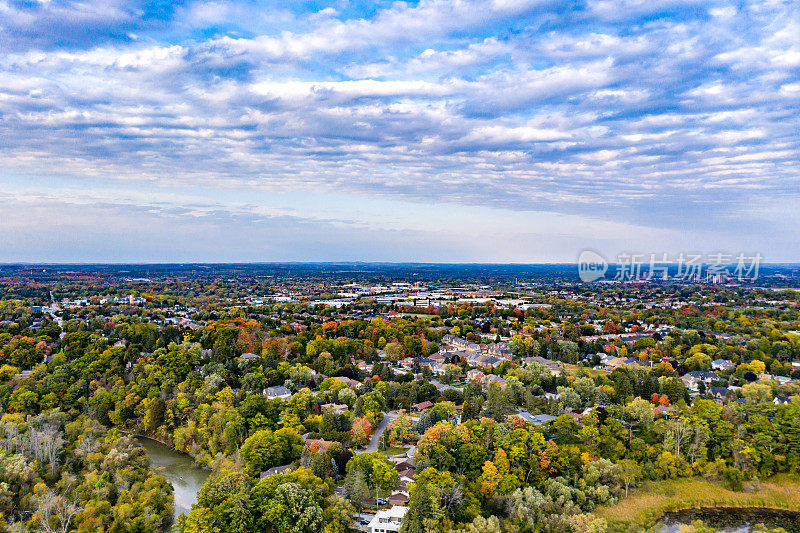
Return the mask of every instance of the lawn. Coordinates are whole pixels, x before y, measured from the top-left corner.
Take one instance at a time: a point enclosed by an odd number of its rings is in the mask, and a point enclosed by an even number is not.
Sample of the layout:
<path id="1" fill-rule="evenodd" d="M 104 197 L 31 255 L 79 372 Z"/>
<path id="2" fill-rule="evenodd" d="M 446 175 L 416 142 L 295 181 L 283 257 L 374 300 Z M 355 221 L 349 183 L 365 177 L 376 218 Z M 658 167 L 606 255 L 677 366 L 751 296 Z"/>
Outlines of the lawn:
<path id="1" fill-rule="evenodd" d="M 606 375 L 610 373 L 607 370 L 603 369 L 596 369 L 592 367 L 585 367 L 586 371 L 587 369 L 593 378 L 602 375 Z M 566 365 L 563 367 L 569 374 L 574 375 L 579 374 L 582 370 L 580 366 L 576 365 Z"/>
<path id="2" fill-rule="evenodd" d="M 407 447 L 391 447 L 382 451 L 383 455 L 391 456 L 403 454 L 407 452 L 409 448 Z"/>
<path id="3" fill-rule="evenodd" d="M 649 529 L 666 512 L 703 507 L 764 507 L 800 511 L 800 477 L 781 475 L 761 481 L 759 489 L 754 492 L 734 492 L 727 489 L 723 484 L 706 480 L 702 478 L 686 478 L 655 482 L 647 482 L 641 487 L 632 491 L 627 499 L 621 500 L 616 506 L 600 506 L 593 512 L 596 516 L 605 518 L 613 531 L 626 531 L 632 524 Z"/>

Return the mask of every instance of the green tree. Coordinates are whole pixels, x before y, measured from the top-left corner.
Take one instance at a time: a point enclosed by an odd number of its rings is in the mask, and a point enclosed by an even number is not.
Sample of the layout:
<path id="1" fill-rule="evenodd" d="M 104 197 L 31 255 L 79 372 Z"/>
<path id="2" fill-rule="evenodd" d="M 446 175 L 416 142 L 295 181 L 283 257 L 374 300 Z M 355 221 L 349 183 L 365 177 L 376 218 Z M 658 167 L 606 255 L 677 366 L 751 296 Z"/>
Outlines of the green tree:
<path id="1" fill-rule="evenodd" d="M 246 439 L 240 450 L 241 455 L 246 465 L 245 469 L 251 475 L 256 475 L 266 469 L 276 466 L 287 464 L 299 458 L 303 447 L 303 439 L 294 428 L 283 428 L 273 433 L 271 430 L 259 430 Z"/>
<path id="2" fill-rule="evenodd" d="M 653 407 L 649 402 L 641 398 L 636 397 L 626 405 L 626 416 L 636 424 L 646 430 L 652 425 L 654 418 Z"/>
<path id="3" fill-rule="evenodd" d="M 620 476 L 625 486 L 625 496 L 627 499 L 628 495 L 629 487 L 636 484 L 642 478 L 642 468 L 637 462 L 631 459 L 625 459 L 619 462 L 620 472 Z"/>
<path id="4" fill-rule="evenodd" d="M 295 533 L 316 533 L 322 530 L 323 524 L 323 512 L 313 493 L 296 483 L 285 483 L 277 487 L 274 498 L 269 501 L 263 512 L 264 519 L 270 530 L 276 533 L 280 532 Z"/>

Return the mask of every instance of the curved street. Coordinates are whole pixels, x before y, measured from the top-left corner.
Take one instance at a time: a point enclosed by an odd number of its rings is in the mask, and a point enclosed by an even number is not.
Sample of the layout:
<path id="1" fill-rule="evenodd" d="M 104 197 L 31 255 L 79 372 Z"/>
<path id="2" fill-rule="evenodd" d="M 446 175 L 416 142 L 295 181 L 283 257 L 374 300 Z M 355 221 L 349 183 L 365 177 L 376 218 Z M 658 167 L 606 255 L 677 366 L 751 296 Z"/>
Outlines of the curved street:
<path id="1" fill-rule="evenodd" d="M 393 419 L 394 420 L 397 416 L 397 411 L 391 411 L 386 413 L 383 419 L 374 432 L 367 446 L 362 450 L 353 450 L 357 453 L 370 453 L 377 452 L 379 447 L 380 438 L 386 430 Z"/>

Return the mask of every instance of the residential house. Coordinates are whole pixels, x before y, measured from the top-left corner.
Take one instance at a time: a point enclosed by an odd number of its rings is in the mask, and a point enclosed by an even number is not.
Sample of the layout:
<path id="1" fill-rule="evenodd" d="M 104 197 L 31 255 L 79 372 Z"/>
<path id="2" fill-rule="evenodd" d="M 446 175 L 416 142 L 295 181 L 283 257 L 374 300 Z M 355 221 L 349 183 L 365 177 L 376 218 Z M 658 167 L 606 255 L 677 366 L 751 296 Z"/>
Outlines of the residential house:
<path id="1" fill-rule="evenodd" d="M 373 364 L 369 363 L 364 362 L 366 361 L 360 360 L 355 360 L 354 363 L 358 369 L 366 373 L 371 373 L 373 369 Z"/>
<path id="2" fill-rule="evenodd" d="M 442 339 L 442 343 L 453 348 L 458 350 L 479 351 L 480 349 L 479 345 L 465 339 L 464 339 L 450 335 L 445 335 Z"/>
<path id="3" fill-rule="evenodd" d="M 411 469 L 411 470 L 415 470 L 415 465 L 405 460 L 402 460 L 393 466 L 399 472 Z"/>
<path id="4" fill-rule="evenodd" d="M 546 423 L 551 422 L 557 419 L 557 417 L 551 415 L 543 414 L 532 415 L 530 412 L 523 411 L 515 415 L 521 418 L 525 421 L 532 424 L 537 425 L 542 425 Z"/>
<path id="5" fill-rule="evenodd" d="M 348 411 L 348 407 L 346 404 L 342 404 L 326 403 L 321 406 L 322 411 L 330 410 L 337 414 L 343 414 Z"/>
<path id="6" fill-rule="evenodd" d="M 628 333 L 619 335 L 619 338 L 624 342 L 628 344 L 632 344 L 641 339 L 653 338 L 654 331 L 640 331 L 642 332 Z"/>
<path id="7" fill-rule="evenodd" d="M 494 375 L 487 375 L 483 381 L 484 385 L 488 388 L 491 384 L 496 383 L 502 388 L 504 387 L 506 383 L 505 379 L 500 376 Z"/>
<path id="8" fill-rule="evenodd" d="M 470 351 L 462 350 L 457 350 L 459 351 L 445 352 L 447 355 L 451 362 L 455 363 L 463 361 L 468 361 L 472 358 L 477 357 L 480 355 L 479 353 Z"/>
<path id="9" fill-rule="evenodd" d="M 625 363 L 625 359 L 621 357 L 615 357 L 605 361 L 604 365 L 606 369 L 612 371 L 618 368 Z"/>
<path id="10" fill-rule="evenodd" d="M 414 466 L 407 468 L 404 470 L 398 470 L 398 474 L 401 480 L 402 479 L 406 478 L 408 482 L 413 482 L 416 472 Z M 397 465 L 395 465 L 395 469 L 397 470 Z"/>
<path id="11" fill-rule="evenodd" d="M 729 360 L 719 358 L 712 361 L 711 364 L 711 368 L 714 370 L 728 371 L 732 371 L 736 369 L 736 364 Z"/>
<path id="12" fill-rule="evenodd" d="M 485 374 L 482 371 L 475 369 L 469 370 L 466 374 L 466 379 L 470 381 L 475 381 L 481 384 L 485 378 Z"/>
<path id="13" fill-rule="evenodd" d="M 687 389 L 697 392 L 701 382 L 708 388 L 714 380 L 720 380 L 720 376 L 715 373 L 706 371 L 692 371 L 680 377 Z"/>
<path id="14" fill-rule="evenodd" d="M 413 368 L 414 364 L 414 359 L 409 357 L 400 360 L 397 362 L 401 365 L 400 366 L 407 370 L 411 370 Z"/>
<path id="15" fill-rule="evenodd" d="M 343 383 L 349 387 L 357 388 L 362 384 L 357 380 L 353 379 L 343 376 L 336 376 L 332 378 Z"/>
<path id="16" fill-rule="evenodd" d="M 482 355 L 477 358 L 476 366 L 480 366 L 484 368 L 494 368 L 498 366 L 503 363 L 503 360 L 498 357 L 491 355 Z"/>
<path id="17" fill-rule="evenodd" d="M 771 376 L 773 381 L 774 381 L 780 385 L 785 385 L 791 382 L 793 380 L 789 377 L 785 376 L 773 376 L 775 375 Z"/>
<path id="18" fill-rule="evenodd" d="M 438 353 L 430 354 L 429 359 L 438 363 L 444 363 L 446 359 L 445 355 L 441 353 L 437 352 Z"/>
<path id="19" fill-rule="evenodd" d="M 263 392 L 265 396 L 269 399 L 279 399 L 286 400 L 291 398 L 292 394 L 290 390 L 284 386 L 280 385 L 266 388 Z"/>
<path id="20" fill-rule="evenodd" d="M 433 407 L 433 403 L 429 401 L 425 401 L 412 405 L 412 410 L 415 411 L 419 412 L 423 412 Z"/>
<path id="21" fill-rule="evenodd" d="M 336 443 L 332 441 L 328 441 L 323 439 L 306 439 L 305 444 L 306 448 L 312 453 L 318 453 L 322 454 L 326 453 L 331 446 Z"/>
<path id="22" fill-rule="evenodd" d="M 653 365 L 652 361 L 646 360 L 641 360 L 637 358 L 632 357 L 625 360 L 625 364 L 630 365 L 643 366 L 641 367 L 651 368 Z"/>
<path id="23" fill-rule="evenodd" d="M 262 479 L 269 476 L 276 475 L 285 474 L 293 469 L 293 465 L 289 465 L 277 466 L 261 472 L 259 477 Z"/>
<path id="24" fill-rule="evenodd" d="M 413 366 L 420 371 L 424 370 L 426 368 L 432 370 L 432 364 L 436 362 L 429 358 L 425 357 L 417 357 L 413 359 Z"/>
<path id="25" fill-rule="evenodd" d="M 447 365 L 434 361 L 432 361 L 427 365 L 434 375 L 444 375 L 447 371 L 447 367 L 453 365 Z"/>
<path id="26" fill-rule="evenodd" d="M 658 417 L 661 416 L 668 418 L 676 412 L 676 411 L 673 405 L 663 406 L 660 405 L 655 407 L 654 412 L 654 416 Z"/>
<path id="27" fill-rule="evenodd" d="M 492 343 L 482 346 L 487 354 L 493 355 L 500 358 L 505 360 L 509 360 L 513 359 L 513 355 L 508 344 L 503 342 L 497 343 Z"/>
<path id="28" fill-rule="evenodd" d="M 791 403 L 791 399 L 787 396 L 779 395 L 774 398 L 773 401 L 774 404 L 779 405 L 787 404 Z"/>
<path id="29" fill-rule="evenodd" d="M 480 366 L 479 361 L 483 356 L 480 352 L 462 351 L 464 352 L 459 352 L 459 356 L 465 361 L 469 364 L 475 366 Z"/>
<path id="30" fill-rule="evenodd" d="M 399 478 L 398 484 L 392 489 L 392 494 L 401 494 L 407 498 L 410 496 L 409 489 L 409 485 L 414 482 L 415 470 L 412 468 L 404 471 L 398 472 Z"/>
<path id="31" fill-rule="evenodd" d="M 387 499 L 388 503 L 393 506 L 403 506 L 407 504 L 409 500 L 409 496 L 401 492 L 393 492 Z"/>
<path id="32" fill-rule="evenodd" d="M 563 362 L 548 359 L 537 356 L 532 357 L 522 358 L 522 363 L 525 367 L 535 363 L 547 366 L 549 368 L 552 375 L 557 375 L 560 373 L 560 369 L 564 366 Z"/>
<path id="33" fill-rule="evenodd" d="M 408 507 L 396 505 L 393 505 L 390 509 L 378 511 L 371 520 L 367 527 L 367 533 L 391 533 L 399 531 L 404 517 L 408 511 Z"/>
<path id="34" fill-rule="evenodd" d="M 447 334 L 442 337 L 441 342 L 442 344 L 454 346 L 458 338 L 450 334 Z"/>
<path id="35" fill-rule="evenodd" d="M 719 402 L 725 401 L 730 391 L 727 387 L 709 387 L 708 392 L 713 398 Z"/>
<path id="36" fill-rule="evenodd" d="M 33 370 L 24 370 L 14 376 L 14 379 L 18 379 L 20 380 L 27 379 L 33 376 L 34 372 Z"/>

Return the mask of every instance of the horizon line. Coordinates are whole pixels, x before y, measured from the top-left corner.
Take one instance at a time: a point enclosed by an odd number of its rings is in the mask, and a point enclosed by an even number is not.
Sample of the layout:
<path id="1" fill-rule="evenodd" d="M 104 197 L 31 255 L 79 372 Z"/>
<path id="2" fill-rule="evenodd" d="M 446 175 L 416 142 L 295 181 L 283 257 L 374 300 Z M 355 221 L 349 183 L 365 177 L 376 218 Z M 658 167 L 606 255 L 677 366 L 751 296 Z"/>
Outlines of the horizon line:
<path id="1" fill-rule="evenodd" d="M 324 261 L 287 261 L 210 262 L 198 261 L 168 262 L 92 262 L 88 261 L 66 262 L 4 262 L 0 261 L 0 267 L 17 266 L 172 266 L 195 265 L 251 266 L 264 265 L 411 265 L 434 266 L 444 265 L 469 266 L 548 266 L 563 265 L 578 266 L 580 262 L 482 262 L 392 261 L 338 261 L 334 260 Z M 793 262 L 786 261 L 784 262 L 762 262 L 759 266 L 795 266 L 800 267 L 800 261 Z M 660 265 L 667 264 L 672 266 L 675 262 L 655 262 Z M 607 262 L 609 266 L 616 266 L 621 263 Z M 735 264 L 734 261 L 726 264 Z M 709 264 L 704 262 L 699 264 Z"/>

